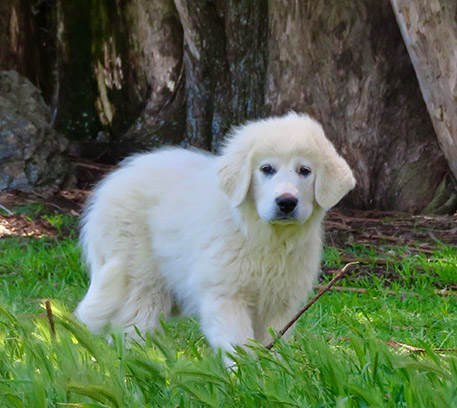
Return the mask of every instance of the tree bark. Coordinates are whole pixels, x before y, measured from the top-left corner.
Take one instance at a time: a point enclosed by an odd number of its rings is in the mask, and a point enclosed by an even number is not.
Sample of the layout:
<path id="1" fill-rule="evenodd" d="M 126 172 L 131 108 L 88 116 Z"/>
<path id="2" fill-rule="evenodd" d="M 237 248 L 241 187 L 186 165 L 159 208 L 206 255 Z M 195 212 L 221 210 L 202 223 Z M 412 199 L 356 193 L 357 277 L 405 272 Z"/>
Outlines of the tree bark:
<path id="1" fill-rule="evenodd" d="M 454 177 L 457 179 L 457 3 L 453 0 L 391 0 L 392 5 L 406 45 L 417 75 L 422 93 L 440 143 Z"/>
<path id="2" fill-rule="evenodd" d="M 139 116 L 145 107 L 157 116 L 158 111 L 177 88 L 180 70 L 180 63 L 182 51 L 182 32 L 178 17 L 172 0 L 158 0 L 153 2 L 142 0 L 125 0 L 114 3 L 109 0 L 58 0 L 58 19 L 59 69 L 60 81 L 58 126 L 67 126 L 67 131 L 76 139 L 95 139 L 97 135 L 105 141 L 110 140 L 117 142 Z M 136 130 L 142 126 L 137 123 Z M 134 129 L 130 133 L 137 134 Z"/>
<path id="3" fill-rule="evenodd" d="M 335 0 L 317 0 L 309 3 L 296 0 L 275 0 L 269 2 L 269 50 L 266 103 L 270 113 L 283 113 L 290 109 L 308 112 L 322 122 L 328 136 L 347 159 L 354 170 L 358 184 L 346 200 L 347 204 L 360 208 L 417 211 L 425 207 L 432 199 L 446 175 L 447 169 L 417 84 L 415 76 L 388 0 L 375 1 L 357 0 L 346 2 Z"/>
<path id="4" fill-rule="evenodd" d="M 55 90 L 57 102 L 55 116 L 56 128 L 72 139 L 94 139 L 101 127 L 95 107 L 96 89 L 91 67 L 91 50 L 92 36 L 90 24 L 90 0 L 57 0 L 56 11 L 56 19 L 57 23 L 56 36 L 57 49 L 56 68 L 57 85 Z"/>
<path id="5" fill-rule="evenodd" d="M 166 143 L 190 145 L 207 149 L 217 150 L 224 136 L 232 125 L 263 116 L 264 112 L 264 83 L 266 67 L 267 37 L 267 3 L 262 0 L 243 2 L 232 0 L 227 1 L 191 0 L 174 0 L 182 29 L 182 54 L 179 62 L 180 72 L 176 87 L 162 100 L 158 99 L 157 103 L 152 102 L 157 92 L 153 92 L 142 115 L 121 139 L 137 147 L 151 147 Z"/>
<path id="6" fill-rule="evenodd" d="M 134 0 L 127 3 L 124 10 L 128 32 L 129 53 L 128 57 L 130 69 L 127 82 L 134 85 L 133 90 L 137 95 L 137 99 L 144 107 L 142 113 L 130 126 L 127 132 L 119 137 L 120 143 L 131 148 L 142 149 L 165 144 L 179 144 L 182 140 L 185 130 L 185 104 L 184 81 L 183 52 L 183 32 L 173 0 L 159 0 L 152 2 L 141 0 Z"/>
<path id="7" fill-rule="evenodd" d="M 41 89 L 46 102 L 50 104 L 52 97 L 53 82 L 52 65 L 53 43 L 52 26 L 53 0 L 38 2 L 32 5 L 29 0 L 2 0 L 0 4 L 0 70 L 13 70 L 26 77 L 35 85 Z"/>
<path id="8" fill-rule="evenodd" d="M 26 45 L 31 40 L 33 28 L 29 8 L 25 6 L 25 2 L 20 0 L 13 0 L 0 3 L 0 69 L 7 70 L 15 70 L 24 75 L 35 77 L 36 72 L 30 70 L 28 62 L 35 60 L 34 49 Z"/>
<path id="9" fill-rule="evenodd" d="M 252 119 L 257 119 L 266 116 L 265 101 L 265 81 L 267 66 L 268 42 L 268 2 L 264 0 L 250 1 L 245 3 L 234 0 L 225 2 L 225 22 L 226 52 L 230 73 L 231 98 L 229 108 L 232 120 L 231 125 L 238 125 Z M 216 145 L 220 144 L 219 140 Z"/>

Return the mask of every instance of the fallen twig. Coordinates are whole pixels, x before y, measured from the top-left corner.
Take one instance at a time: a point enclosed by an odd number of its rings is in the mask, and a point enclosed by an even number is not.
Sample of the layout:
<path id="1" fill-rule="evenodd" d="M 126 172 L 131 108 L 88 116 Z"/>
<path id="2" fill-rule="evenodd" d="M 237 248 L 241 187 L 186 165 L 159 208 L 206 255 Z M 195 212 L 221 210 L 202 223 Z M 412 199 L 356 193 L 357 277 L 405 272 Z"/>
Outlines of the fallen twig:
<path id="1" fill-rule="evenodd" d="M 48 299 L 47 301 L 46 299 L 45 304 L 47 315 L 48 320 L 50 325 L 52 337 L 55 338 L 56 334 L 55 327 L 51 305 Z"/>
<path id="2" fill-rule="evenodd" d="M 322 287 L 316 295 L 300 310 L 284 328 L 279 331 L 278 336 L 269 343 L 266 347 L 269 351 L 273 347 L 277 340 L 282 337 L 293 324 L 299 319 L 301 315 L 309 309 L 323 294 L 331 289 L 334 284 L 344 276 L 350 266 L 353 265 L 358 264 L 358 262 L 350 262 L 344 266 L 326 286 Z"/>
<path id="3" fill-rule="evenodd" d="M 72 162 L 75 166 L 80 167 L 86 168 L 103 172 L 107 172 L 110 171 L 116 167 L 116 166 L 98 163 L 93 162 L 73 161 Z"/>
<path id="4" fill-rule="evenodd" d="M 401 262 L 401 261 L 402 260 L 393 258 L 389 259 L 374 258 L 366 257 L 351 257 L 343 256 L 340 258 L 341 262 L 352 263 L 350 262 L 355 262 L 363 264 L 367 264 L 384 265 Z"/>
<path id="5" fill-rule="evenodd" d="M 397 350 L 402 349 L 406 350 L 410 352 L 419 353 L 425 353 L 427 349 L 412 346 L 402 343 L 396 341 L 392 339 L 393 340 L 386 341 L 385 343 L 390 346 L 396 349 Z M 436 348 L 431 350 L 434 352 L 439 353 L 457 353 L 457 349 L 453 348 Z"/>
<path id="6" fill-rule="evenodd" d="M 352 227 L 342 223 L 334 221 L 328 220 L 325 221 L 326 228 L 339 229 L 343 230 L 348 231 L 352 230 Z"/>
<path id="7" fill-rule="evenodd" d="M 9 215 L 13 215 L 14 213 L 10 210 L 1 204 L 0 203 L 0 208 L 4 211 Z"/>
<path id="8" fill-rule="evenodd" d="M 417 245 L 417 241 L 410 241 L 406 246 L 407 250 L 412 252 L 423 253 L 428 255 L 432 255 L 435 251 L 431 248 L 418 247 Z M 361 240 L 357 240 L 356 242 L 358 246 L 359 245 L 367 247 L 372 248 L 373 244 L 371 241 Z M 383 254 L 381 251 L 377 251 L 378 253 L 382 253 Z M 431 245 L 427 243 L 426 245 Z"/>
<path id="9" fill-rule="evenodd" d="M 398 243 L 399 242 L 403 244 L 407 242 L 414 242 L 416 241 L 404 238 L 379 234 L 360 233 L 361 236 L 370 239 L 384 240 Z"/>
<path id="10" fill-rule="evenodd" d="M 353 257 L 343 256 L 340 258 L 341 262 L 347 263 L 352 262 L 357 262 L 361 264 L 383 266 L 396 264 L 400 264 L 403 260 L 399 258 L 390 257 L 390 259 L 386 258 L 359 257 Z M 424 270 L 424 266 L 415 263 L 414 268 L 417 270 Z"/>
<path id="11" fill-rule="evenodd" d="M 338 286 L 334 286 L 327 290 L 330 290 L 347 292 L 362 293 L 367 293 L 371 291 L 363 288 L 346 287 Z M 435 295 L 448 296 L 457 295 L 457 291 L 446 289 L 438 289 L 434 290 Z M 403 295 L 407 294 L 413 296 L 420 297 L 419 293 L 411 292 L 399 292 L 390 290 L 386 290 L 382 292 L 392 295 Z M 320 290 L 326 287 L 322 285 L 317 285 L 312 288 Z"/>
<path id="12" fill-rule="evenodd" d="M 367 289 L 351 287 L 335 286 L 333 286 L 330 290 L 346 292 L 362 293 L 363 294 L 369 292 Z M 320 285 L 315 285 L 317 286 L 313 286 L 313 289 L 321 290 L 321 289 L 325 287 L 326 286 Z M 393 295 L 397 295 L 400 293 L 393 291 L 386 291 L 386 293 Z"/>
<path id="13" fill-rule="evenodd" d="M 393 348 L 397 350 L 403 349 L 404 350 L 415 353 L 424 353 L 427 351 L 426 349 L 408 345 L 404 343 L 399 342 L 393 339 L 389 340 L 383 342 Z M 457 353 L 457 348 L 433 348 L 432 351 L 436 353 Z M 350 338 L 346 336 L 336 337 L 332 338 L 328 337 L 325 339 L 328 341 L 340 341 L 351 342 Z"/>

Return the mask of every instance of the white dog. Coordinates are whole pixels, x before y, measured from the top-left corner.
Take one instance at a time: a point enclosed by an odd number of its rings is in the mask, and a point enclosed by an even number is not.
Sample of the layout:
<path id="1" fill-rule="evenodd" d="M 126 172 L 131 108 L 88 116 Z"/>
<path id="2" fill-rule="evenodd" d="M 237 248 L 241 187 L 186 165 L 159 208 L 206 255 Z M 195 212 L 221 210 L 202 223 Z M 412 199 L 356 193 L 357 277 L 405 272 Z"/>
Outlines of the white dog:
<path id="1" fill-rule="evenodd" d="M 321 224 L 326 210 L 335 205 L 355 184 L 351 170 L 326 138 L 320 125 L 308 116 L 291 113 L 285 116 L 250 123 L 235 130 L 228 139 L 220 157 L 199 151 L 169 148 L 134 156 L 105 179 L 95 190 L 84 216 L 81 238 L 84 254 L 91 271 L 91 283 L 87 294 L 77 308 L 76 314 L 92 331 L 98 332 L 108 327 L 121 327 L 130 335 L 157 328 L 161 314 L 168 317 L 176 313 L 198 316 L 203 331 L 212 347 L 233 352 L 233 346 L 245 344 L 248 339 L 269 341 L 268 328 L 281 329 L 296 312 L 309 293 L 319 270 L 322 242 Z"/>

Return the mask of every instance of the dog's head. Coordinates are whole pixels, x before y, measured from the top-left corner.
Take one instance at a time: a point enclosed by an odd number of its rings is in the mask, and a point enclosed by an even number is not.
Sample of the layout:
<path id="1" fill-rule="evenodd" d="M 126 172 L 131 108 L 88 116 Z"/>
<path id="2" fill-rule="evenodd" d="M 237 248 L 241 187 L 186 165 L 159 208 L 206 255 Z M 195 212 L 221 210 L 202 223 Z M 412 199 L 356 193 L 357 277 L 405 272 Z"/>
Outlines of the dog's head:
<path id="1" fill-rule="evenodd" d="M 325 136 L 320 124 L 306 115 L 290 114 L 250 123 L 235 130 L 228 139 L 220 159 L 218 174 L 220 187 L 232 202 L 234 207 L 239 207 L 248 197 L 253 199 L 259 216 L 263 221 L 271 223 L 303 223 L 310 217 L 316 204 L 326 211 L 339 202 L 343 196 L 355 186 L 355 180 L 347 163 L 336 151 L 332 144 Z"/>

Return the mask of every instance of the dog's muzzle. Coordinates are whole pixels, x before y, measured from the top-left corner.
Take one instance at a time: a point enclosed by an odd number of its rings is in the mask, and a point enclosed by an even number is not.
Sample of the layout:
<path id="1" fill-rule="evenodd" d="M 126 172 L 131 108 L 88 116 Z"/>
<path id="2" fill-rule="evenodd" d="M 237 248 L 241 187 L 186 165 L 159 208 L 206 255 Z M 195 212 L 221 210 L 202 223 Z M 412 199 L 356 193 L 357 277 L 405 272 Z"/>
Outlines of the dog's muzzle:
<path id="1" fill-rule="evenodd" d="M 275 218 L 271 221 L 274 222 L 283 223 L 287 223 L 296 222 L 295 210 L 298 203 L 298 199 L 294 196 L 290 194 L 284 194 L 276 198 L 276 211 Z"/>

